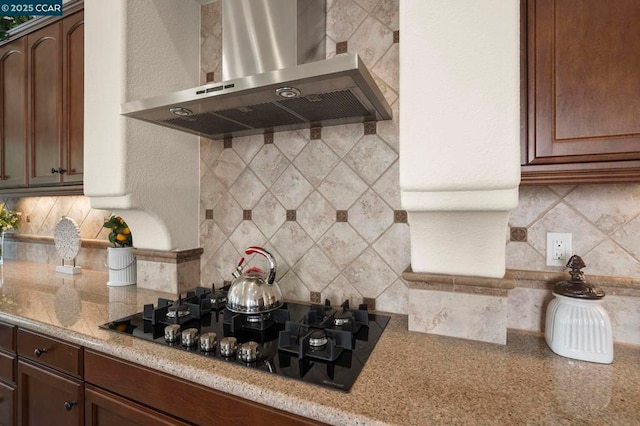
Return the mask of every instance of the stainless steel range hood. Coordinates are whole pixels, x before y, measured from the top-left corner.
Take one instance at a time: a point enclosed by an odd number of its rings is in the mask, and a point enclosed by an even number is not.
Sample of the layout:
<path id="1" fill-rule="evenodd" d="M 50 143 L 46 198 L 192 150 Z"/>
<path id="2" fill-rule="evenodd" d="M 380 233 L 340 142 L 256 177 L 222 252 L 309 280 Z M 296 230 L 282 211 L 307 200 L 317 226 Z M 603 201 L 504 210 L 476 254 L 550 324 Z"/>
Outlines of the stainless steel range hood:
<path id="1" fill-rule="evenodd" d="M 368 70 L 356 54 L 340 54 L 329 60 L 322 60 L 325 56 L 325 2 L 321 0 L 224 0 L 222 5 L 223 25 L 223 81 L 163 95 L 122 104 L 121 113 L 126 116 L 214 139 L 312 127 L 391 119 L 391 110 Z"/>

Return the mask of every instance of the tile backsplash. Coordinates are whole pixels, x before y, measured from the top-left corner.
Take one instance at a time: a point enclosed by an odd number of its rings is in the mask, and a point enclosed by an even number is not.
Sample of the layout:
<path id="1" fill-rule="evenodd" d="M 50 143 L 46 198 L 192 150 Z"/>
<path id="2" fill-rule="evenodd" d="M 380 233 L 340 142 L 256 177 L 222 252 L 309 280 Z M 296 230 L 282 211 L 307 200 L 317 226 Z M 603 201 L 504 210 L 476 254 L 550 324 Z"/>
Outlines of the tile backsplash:
<path id="1" fill-rule="evenodd" d="M 202 285 L 229 280 L 244 248 L 251 245 L 263 245 L 275 254 L 278 264 L 278 280 L 286 298 L 308 301 L 313 297 L 330 298 L 334 303 L 347 299 L 356 304 L 366 299 L 380 310 L 407 313 L 408 289 L 400 274 L 410 263 L 409 226 L 401 206 L 398 176 L 399 113 L 398 60 L 398 0 L 328 0 L 326 56 L 334 56 L 337 50 L 360 54 L 392 107 L 394 119 L 377 123 L 355 124 L 246 137 L 223 141 L 200 140 L 200 167 L 201 185 L 199 222 L 202 248 Z M 545 266 L 546 232 L 572 232 L 574 253 L 582 256 L 587 264 L 586 274 L 639 277 L 640 270 L 640 184 L 564 185 L 520 187 L 520 204 L 511 214 L 509 224 L 513 231 L 505 229 L 507 268 L 531 270 L 562 270 Z M 106 240 L 107 231 L 101 227 L 108 212 L 90 209 L 88 197 L 33 197 L 4 199 L 8 207 L 23 212 L 21 233 L 52 237 L 55 222 L 64 214 L 79 223 L 82 238 Z M 202 7 L 201 69 L 203 82 L 210 73 L 217 82 L 221 79 L 221 37 L 219 1 Z M 35 248 L 28 260 L 43 261 Z"/>

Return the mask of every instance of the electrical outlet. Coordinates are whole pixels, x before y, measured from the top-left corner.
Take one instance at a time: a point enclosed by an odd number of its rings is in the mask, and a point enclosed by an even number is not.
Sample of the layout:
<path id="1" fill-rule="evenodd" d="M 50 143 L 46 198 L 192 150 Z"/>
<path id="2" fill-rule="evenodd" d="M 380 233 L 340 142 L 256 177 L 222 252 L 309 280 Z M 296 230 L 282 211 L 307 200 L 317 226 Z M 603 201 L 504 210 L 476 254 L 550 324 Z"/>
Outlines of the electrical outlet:
<path id="1" fill-rule="evenodd" d="M 565 266 L 572 253 L 572 246 L 571 241 L 572 237 L 572 233 L 547 233 L 546 260 L 547 266 Z"/>

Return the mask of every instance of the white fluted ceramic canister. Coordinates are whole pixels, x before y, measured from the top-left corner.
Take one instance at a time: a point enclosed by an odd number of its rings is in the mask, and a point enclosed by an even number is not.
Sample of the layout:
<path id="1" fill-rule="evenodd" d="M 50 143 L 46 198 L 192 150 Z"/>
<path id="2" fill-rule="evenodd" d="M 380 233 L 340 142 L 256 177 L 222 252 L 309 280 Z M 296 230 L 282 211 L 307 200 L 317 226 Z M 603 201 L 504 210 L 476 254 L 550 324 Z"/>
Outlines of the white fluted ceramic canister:
<path id="1" fill-rule="evenodd" d="M 585 282 L 584 275 L 580 269 L 586 266 L 580 257 L 573 255 L 566 266 L 571 268 L 571 280 L 558 282 L 554 287 L 553 292 L 555 297 L 547 307 L 545 327 L 545 340 L 552 351 L 559 355 L 580 360 L 607 364 L 613 362 L 613 341 L 611 321 L 606 311 L 602 305 L 602 300 L 606 294 L 600 289 Z"/>
<path id="2" fill-rule="evenodd" d="M 136 284 L 136 262 L 132 251 L 132 247 L 109 247 L 107 250 L 107 264 L 109 272 L 109 280 L 107 283 L 108 286 L 124 286 Z"/>

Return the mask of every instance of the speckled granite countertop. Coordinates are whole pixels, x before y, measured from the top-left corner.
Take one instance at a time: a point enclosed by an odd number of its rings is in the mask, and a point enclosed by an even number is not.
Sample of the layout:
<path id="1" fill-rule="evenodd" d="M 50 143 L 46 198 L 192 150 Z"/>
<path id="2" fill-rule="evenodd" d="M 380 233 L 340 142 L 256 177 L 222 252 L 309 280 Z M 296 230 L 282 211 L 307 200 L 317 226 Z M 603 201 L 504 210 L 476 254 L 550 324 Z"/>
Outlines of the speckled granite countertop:
<path id="1" fill-rule="evenodd" d="M 52 265 L 7 261 L 2 269 L 2 285 L 0 289 L 0 319 L 190 380 L 237 396 L 332 424 L 345 425 L 397 424 L 402 425 L 446 424 L 595 424 L 630 425 L 640 424 L 640 347 L 616 345 L 614 363 L 610 365 L 592 364 L 563 358 L 552 353 L 539 334 L 510 331 L 507 346 L 408 332 L 406 317 L 394 315 L 349 395 L 248 369 L 99 329 L 100 324 L 140 311 L 145 303 L 153 303 L 161 293 L 129 287 L 108 288 L 106 273 L 86 270 L 79 276 L 67 276 L 57 273 Z"/>

